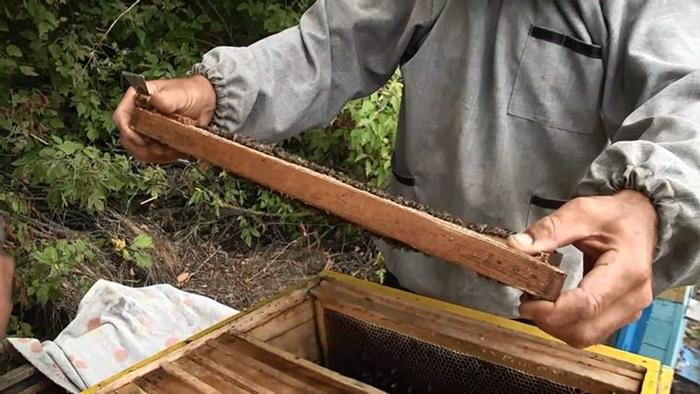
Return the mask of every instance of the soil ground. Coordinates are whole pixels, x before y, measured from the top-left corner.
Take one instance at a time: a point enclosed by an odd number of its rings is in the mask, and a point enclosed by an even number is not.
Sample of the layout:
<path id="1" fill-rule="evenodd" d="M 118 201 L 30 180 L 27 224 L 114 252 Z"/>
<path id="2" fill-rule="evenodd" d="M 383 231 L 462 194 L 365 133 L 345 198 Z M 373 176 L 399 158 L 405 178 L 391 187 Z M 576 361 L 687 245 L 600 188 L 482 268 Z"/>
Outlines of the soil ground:
<path id="1" fill-rule="evenodd" d="M 212 245 L 205 250 L 194 252 L 200 258 L 190 258 L 186 255 L 185 261 L 192 261 L 182 268 L 187 279 L 178 284 L 176 277 L 173 283 L 184 290 L 206 296 L 238 309 L 246 308 L 256 302 L 269 297 L 284 288 L 297 283 L 324 270 L 334 270 L 365 279 L 376 280 L 378 271 L 382 269 L 371 241 L 363 240 L 364 248 L 357 246 L 347 251 L 333 251 L 331 245 L 324 245 L 324 242 L 308 243 L 303 238 L 288 244 L 276 243 L 262 247 L 251 253 L 226 252 Z"/>
<path id="2" fill-rule="evenodd" d="M 63 296 L 40 309 L 25 312 L 23 318 L 31 322 L 40 339 L 52 339 L 64 328 L 76 313 L 79 303 L 88 288 L 98 279 L 105 279 L 136 287 L 155 284 L 170 284 L 183 290 L 208 297 L 239 310 L 245 309 L 257 302 L 270 297 L 285 288 L 300 282 L 324 270 L 332 270 L 374 281 L 379 279 L 383 266 L 370 235 L 360 231 L 342 231 L 335 227 L 322 233 L 312 232 L 293 241 L 285 241 L 280 237 L 273 241 L 263 242 L 253 248 L 246 247 L 237 234 L 209 241 L 205 237 L 177 231 L 168 231 L 147 218 L 131 218 L 115 215 L 99 222 L 90 231 L 101 231 L 119 238 L 132 239 L 135 233 L 148 233 L 154 240 L 154 263 L 150 269 L 140 271 L 122 263 L 104 264 L 109 258 L 88 262 L 76 268 L 75 276 L 63 283 L 64 292 Z M 0 375 L 23 364 L 24 360 L 9 347 L 0 343 Z"/>
<path id="3" fill-rule="evenodd" d="M 170 223 L 162 213 L 152 216 L 125 216 L 113 212 L 100 218 L 88 227 L 68 230 L 71 237 L 84 239 L 95 253 L 94 258 L 79 264 L 61 284 L 64 292 L 44 306 L 31 309 L 14 308 L 20 312 L 20 319 L 31 323 L 34 336 L 42 340 L 54 338 L 72 319 L 84 294 L 100 278 L 131 286 L 138 287 L 156 284 L 171 284 L 184 290 L 205 296 L 232 307 L 241 310 L 323 270 L 333 270 L 370 280 L 377 280 L 384 268 L 370 235 L 340 222 L 330 222 L 305 228 L 302 236 L 293 239 L 278 232 L 261 239 L 253 248 L 246 246 L 233 226 L 224 220 L 220 221 L 222 230 L 215 234 L 202 234 L 192 223 L 197 223 L 197 219 L 181 215 Z M 152 265 L 146 269 L 138 268 L 135 264 L 124 261 L 118 251 L 113 250 L 108 240 L 131 240 L 139 234 L 149 234 L 153 240 Z M 20 287 L 26 285 L 19 282 L 14 285 Z"/>

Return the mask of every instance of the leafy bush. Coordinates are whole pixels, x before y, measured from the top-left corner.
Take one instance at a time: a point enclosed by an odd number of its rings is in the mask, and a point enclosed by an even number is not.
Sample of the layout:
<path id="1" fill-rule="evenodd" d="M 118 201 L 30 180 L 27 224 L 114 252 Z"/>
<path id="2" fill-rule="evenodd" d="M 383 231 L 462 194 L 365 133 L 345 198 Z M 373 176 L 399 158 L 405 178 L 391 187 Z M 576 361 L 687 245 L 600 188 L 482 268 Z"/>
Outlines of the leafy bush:
<path id="1" fill-rule="evenodd" d="M 130 261 L 135 263 L 139 268 L 148 268 L 153 264 L 152 257 L 149 252 L 153 247 L 153 240 L 149 235 L 143 234 L 139 234 L 127 245 L 126 241 L 122 239 L 112 239 L 112 243 L 115 251 L 119 253 L 125 261 Z"/>
<path id="2" fill-rule="evenodd" d="M 398 72 L 384 87 L 367 98 L 350 102 L 338 116 L 331 127 L 325 130 L 306 132 L 287 146 L 294 151 L 300 151 L 302 155 L 315 161 L 324 162 L 335 157 L 340 159 L 334 166 L 343 168 L 345 172 L 374 186 L 383 187 L 387 184 L 390 173 L 391 152 L 395 142 L 397 119 L 400 106 L 400 99 L 403 86 Z"/>
<path id="3" fill-rule="evenodd" d="M 0 85 L 11 87 L 0 91 L 0 215 L 10 216 L 11 252 L 17 259 L 17 297 L 23 310 L 60 299 L 66 281 L 72 281 L 80 264 L 121 264 L 144 271 L 153 265 L 153 239 L 145 233 L 126 240 L 95 228 L 95 223 L 106 214 L 155 215 L 172 207 L 186 207 L 192 231 L 214 235 L 231 230 L 232 221 L 243 244 L 251 247 L 271 233 L 291 238 L 299 235 L 299 223 L 325 223 L 327 219 L 278 195 L 212 168 L 200 165 L 142 166 L 131 160 L 121 147 L 110 116 L 125 89 L 119 73 L 125 70 L 144 73 L 149 79 L 181 76 L 208 50 L 217 45 L 244 45 L 295 23 L 311 0 L 228 0 L 196 1 L 170 0 L 138 1 L 56 0 L 28 0 L 0 5 Z M 362 180 L 382 187 L 388 178 L 390 150 L 393 144 L 401 87 L 400 79 L 396 76 L 385 88 L 368 98 L 350 103 L 329 128 L 306 133 L 285 143 L 287 148 L 308 158 L 343 170 Z M 15 316 L 12 326 L 24 333 L 32 329 Z M 90 229 L 90 238 L 81 241 L 79 233 Z"/>
<path id="4" fill-rule="evenodd" d="M 61 278 L 71 273 L 73 269 L 85 261 L 94 258 L 94 254 L 83 240 L 59 240 L 54 242 L 40 243 L 30 256 L 32 264 L 23 266 L 18 274 L 30 279 L 26 290 L 28 296 L 33 297 L 41 304 L 45 304 L 51 299 L 60 296 L 61 292 L 60 282 L 52 279 Z"/>
<path id="5" fill-rule="evenodd" d="M 102 152 L 98 148 L 53 136 L 49 146 L 29 152 L 13 163 L 16 168 L 16 175 L 22 178 L 28 183 L 45 185 L 49 206 L 54 209 L 66 208 L 72 205 L 78 205 L 90 213 L 104 210 L 107 196 L 115 196 L 132 191 L 137 187 L 137 173 L 133 172 L 128 158 L 123 155 L 114 155 L 108 152 Z"/>

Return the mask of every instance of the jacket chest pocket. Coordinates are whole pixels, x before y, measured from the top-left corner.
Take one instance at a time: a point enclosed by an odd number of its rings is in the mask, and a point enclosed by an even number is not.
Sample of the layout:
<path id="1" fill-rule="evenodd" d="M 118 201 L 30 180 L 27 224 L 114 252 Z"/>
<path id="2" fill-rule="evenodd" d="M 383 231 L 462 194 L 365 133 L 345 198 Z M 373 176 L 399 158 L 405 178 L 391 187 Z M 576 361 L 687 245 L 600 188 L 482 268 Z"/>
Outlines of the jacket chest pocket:
<path id="1" fill-rule="evenodd" d="M 528 37 L 508 107 L 508 114 L 533 121 L 548 127 L 579 133 L 593 133 L 600 121 L 599 111 L 604 73 L 603 50 L 601 46 L 584 42 L 543 27 L 533 26 Z"/>

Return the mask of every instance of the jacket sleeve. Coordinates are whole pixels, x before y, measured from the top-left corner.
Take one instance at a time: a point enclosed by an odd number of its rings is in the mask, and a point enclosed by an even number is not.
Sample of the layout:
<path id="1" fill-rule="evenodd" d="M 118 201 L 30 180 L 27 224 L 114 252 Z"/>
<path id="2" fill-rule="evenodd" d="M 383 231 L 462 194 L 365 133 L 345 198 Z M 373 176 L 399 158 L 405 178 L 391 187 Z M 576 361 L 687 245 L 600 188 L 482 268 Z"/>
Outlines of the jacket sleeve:
<path id="1" fill-rule="evenodd" d="M 587 174 L 578 186 L 575 194 L 581 196 L 612 194 L 622 189 L 633 189 L 646 194 L 655 206 L 659 220 L 658 241 L 653 268 L 654 293 L 658 293 L 670 287 L 695 283 L 700 279 L 700 25 L 700 7 L 691 1 L 674 1 L 619 2 L 609 12 L 609 26 L 619 26 L 618 30 L 612 28 L 609 34 L 607 72 L 602 104 L 602 118 L 612 142 L 592 164 Z M 627 114 L 616 121 L 614 113 Z M 638 4 L 628 8 L 625 3 Z"/>
<path id="2" fill-rule="evenodd" d="M 280 140 L 310 128 L 329 123 L 347 101 L 369 94 L 383 85 L 393 73 L 409 45 L 415 44 L 416 37 L 432 24 L 439 7 L 430 0 L 318 0 L 302 17 L 298 25 L 262 40 L 248 47 L 217 47 L 204 55 L 202 62 L 193 66 L 192 73 L 206 76 L 214 85 L 217 96 L 217 107 L 213 122 L 223 134 L 242 133 L 258 139 L 275 141 Z"/>

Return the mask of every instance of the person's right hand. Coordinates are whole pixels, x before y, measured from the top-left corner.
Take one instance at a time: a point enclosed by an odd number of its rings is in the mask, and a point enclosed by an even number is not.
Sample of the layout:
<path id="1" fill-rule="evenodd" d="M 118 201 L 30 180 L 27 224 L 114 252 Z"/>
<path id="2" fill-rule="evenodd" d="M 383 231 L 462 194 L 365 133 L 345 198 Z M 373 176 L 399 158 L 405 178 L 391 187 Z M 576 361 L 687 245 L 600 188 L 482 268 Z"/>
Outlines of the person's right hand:
<path id="1" fill-rule="evenodd" d="M 178 79 L 148 81 L 147 85 L 150 93 L 149 103 L 159 112 L 165 114 L 176 114 L 194 120 L 198 126 L 207 126 L 211 122 L 216 105 L 216 95 L 213 87 L 205 76 L 197 75 L 190 77 Z M 130 127 L 131 117 L 136 106 L 135 101 L 137 94 L 133 88 L 129 88 L 113 115 L 113 120 L 120 133 L 122 145 L 138 160 L 153 163 L 168 163 L 187 156 L 186 155 L 147 137 L 140 135 Z"/>

